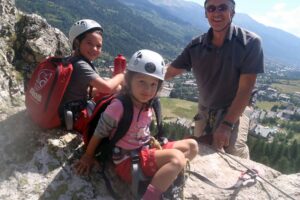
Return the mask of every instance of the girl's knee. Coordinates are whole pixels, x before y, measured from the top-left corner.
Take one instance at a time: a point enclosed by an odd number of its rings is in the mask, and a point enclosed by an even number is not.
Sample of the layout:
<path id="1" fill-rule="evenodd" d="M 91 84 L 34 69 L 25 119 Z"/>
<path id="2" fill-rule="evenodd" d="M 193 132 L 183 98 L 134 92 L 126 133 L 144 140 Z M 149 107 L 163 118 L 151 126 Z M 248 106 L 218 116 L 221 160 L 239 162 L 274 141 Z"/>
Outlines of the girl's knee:
<path id="1" fill-rule="evenodd" d="M 174 149 L 173 149 L 172 153 L 172 157 L 171 157 L 170 161 L 174 167 L 175 166 L 177 167 L 175 168 L 183 169 L 185 167 L 186 163 L 186 159 L 184 154 L 180 150 Z"/>
<path id="2" fill-rule="evenodd" d="M 189 148 L 189 155 L 190 153 L 189 158 L 191 159 L 195 157 L 198 153 L 199 151 L 199 146 L 196 140 L 192 139 L 187 139 L 187 141 Z"/>
<path id="3" fill-rule="evenodd" d="M 198 142 L 196 140 L 192 139 L 188 139 L 189 141 L 188 140 L 191 151 L 193 151 L 198 153 L 199 149 L 198 148 Z"/>

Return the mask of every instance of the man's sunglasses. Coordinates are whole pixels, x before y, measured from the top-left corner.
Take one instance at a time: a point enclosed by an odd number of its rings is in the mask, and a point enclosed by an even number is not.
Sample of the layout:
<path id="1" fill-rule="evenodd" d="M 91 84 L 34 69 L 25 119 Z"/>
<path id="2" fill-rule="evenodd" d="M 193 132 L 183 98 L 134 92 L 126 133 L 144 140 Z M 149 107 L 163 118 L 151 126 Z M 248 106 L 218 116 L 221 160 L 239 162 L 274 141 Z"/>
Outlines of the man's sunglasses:
<path id="1" fill-rule="evenodd" d="M 208 5 L 205 9 L 208 13 L 212 13 L 216 11 L 220 12 L 224 12 L 228 10 L 229 8 L 230 7 L 226 4 L 221 4 L 217 6 L 213 5 Z"/>

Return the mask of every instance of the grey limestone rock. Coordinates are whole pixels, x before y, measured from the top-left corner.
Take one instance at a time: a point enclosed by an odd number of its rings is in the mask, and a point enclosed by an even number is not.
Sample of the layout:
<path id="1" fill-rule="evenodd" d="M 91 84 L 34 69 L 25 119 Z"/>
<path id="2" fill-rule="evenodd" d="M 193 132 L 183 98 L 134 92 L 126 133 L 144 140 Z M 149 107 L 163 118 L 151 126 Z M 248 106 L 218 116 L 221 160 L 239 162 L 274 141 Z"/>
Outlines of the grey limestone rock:
<path id="1" fill-rule="evenodd" d="M 14 107 L 23 105 L 24 101 L 24 84 L 37 64 L 48 56 L 65 56 L 70 54 L 70 49 L 67 37 L 62 32 L 48 24 L 46 20 L 35 14 L 26 14 L 16 9 L 14 0 L 0 0 L 0 89 L 0 111 L 1 117 L 6 114 Z"/>

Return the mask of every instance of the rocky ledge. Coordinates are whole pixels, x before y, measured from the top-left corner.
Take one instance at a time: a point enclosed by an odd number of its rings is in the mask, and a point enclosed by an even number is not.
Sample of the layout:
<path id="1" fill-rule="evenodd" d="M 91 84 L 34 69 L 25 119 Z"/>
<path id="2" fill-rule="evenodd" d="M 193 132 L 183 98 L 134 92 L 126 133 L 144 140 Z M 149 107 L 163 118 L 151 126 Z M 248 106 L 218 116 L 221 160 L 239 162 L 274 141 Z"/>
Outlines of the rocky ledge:
<path id="1" fill-rule="evenodd" d="M 4 200 L 17 199 L 35 200 L 48 199 L 59 199 L 63 200 L 74 199 L 88 200 L 97 199 L 113 199 L 107 190 L 105 183 L 98 169 L 94 169 L 90 176 L 77 176 L 73 171 L 72 166 L 75 160 L 79 158 L 83 151 L 83 146 L 81 136 L 75 132 L 68 132 L 62 129 L 42 130 L 35 126 L 28 117 L 25 110 L 21 107 L 16 113 L 11 115 L 0 122 L 0 153 L 1 157 L 0 170 L 0 199 Z M 246 169 L 243 165 L 258 171 L 261 178 L 257 178 L 256 184 L 235 189 L 236 190 L 224 190 L 215 188 L 198 179 L 191 175 L 187 179 L 184 190 L 186 199 L 250 199 L 290 199 L 278 190 L 278 188 L 295 199 L 300 199 L 300 174 L 285 175 L 268 167 L 250 160 L 246 160 L 235 157 L 231 158 L 225 155 L 217 153 L 205 145 L 200 145 L 200 153 L 190 164 L 190 169 L 199 173 L 206 177 L 221 187 L 227 187 L 235 184 L 241 175 Z M 117 177 L 109 167 L 106 172 L 115 190 L 118 194 L 122 194 L 123 199 L 132 199 L 130 188 Z"/>

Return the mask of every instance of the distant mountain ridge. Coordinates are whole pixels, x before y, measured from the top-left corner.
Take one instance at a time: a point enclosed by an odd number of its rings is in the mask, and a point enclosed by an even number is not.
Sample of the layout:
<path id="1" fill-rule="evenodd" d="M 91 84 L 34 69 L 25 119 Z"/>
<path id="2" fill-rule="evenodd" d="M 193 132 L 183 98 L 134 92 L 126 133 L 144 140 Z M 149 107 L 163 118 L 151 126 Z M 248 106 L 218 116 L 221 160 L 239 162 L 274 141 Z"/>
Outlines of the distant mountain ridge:
<path id="1" fill-rule="evenodd" d="M 265 56 L 272 60 L 298 66 L 300 69 L 300 58 L 299 54 L 300 50 L 300 38 L 282 30 L 275 28 L 266 26 L 256 21 L 249 16 L 245 14 L 240 13 L 236 13 L 233 19 L 233 23 L 237 25 L 245 28 L 259 35 L 262 39 Z M 207 20 L 204 13 L 204 8 L 200 5 L 196 3 L 190 2 L 185 2 L 181 0 L 148 0 L 155 4 L 165 8 L 167 11 L 177 17 L 190 23 L 196 27 L 198 27 L 202 30 L 206 31 L 209 27 Z M 179 2 L 181 7 L 179 10 L 178 7 Z"/>
<path id="2" fill-rule="evenodd" d="M 255 32 L 262 38 L 264 50 L 265 55 L 270 59 L 290 64 L 297 65 L 300 69 L 300 58 L 299 54 L 300 50 L 300 38 L 296 36 L 284 31 L 277 28 L 267 26 L 257 22 L 247 15 L 245 14 L 237 14 L 237 15 L 234 21 L 236 24 L 244 27 Z"/>
<path id="3" fill-rule="evenodd" d="M 100 0 L 85 0 L 84 2 L 79 0 L 51 0 L 47 1 L 43 0 L 16 0 L 16 4 L 18 8 L 26 12 L 39 14 L 46 18 L 49 23 L 58 28 L 67 34 L 70 26 L 77 20 L 84 18 L 90 18 L 99 22 L 104 28 L 104 50 L 114 57 L 120 53 L 130 57 L 136 50 L 146 48 L 154 50 L 159 52 L 169 59 L 173 58 L 179 53 L 181 48 L 186 44 L 189 39 L 193 37 L 200 30 L 168 13 L 163 13 L 163 9 L 145 0 L 134 1 Z M 125 5 L 126 2 L 131 3 L 130 6 Z"/>
<path id="4" fill-rule="evenodd" d="M 157 51 L 167 58 L 172 60 L 181 51 L 192 38 L 208 30 L 209 26 L 205 17 L 204 10 L 202 6 L 198 4 L 181 0 L 85 0 L 84 4 L 79 0 L 66 0 L 62 1 L 54 0 L 47 1 L 43 0 L 36 1 L 32 0 L 16 0 L 17 7 L 25 11 L 38 13 L 46 18 L 52 25 L 57 27 L 66 33 L 68 28 L 76 20 L 83 18 L 91 18 L 100 22 L 104 28 L 104 50 L 113 56 L 119 53 L 129 56 L 138 49 L 147 48 Z M 257 22 L 248 15 L 237 13 L 233 20 L 234 23 L 256 33 L 262 38 L 265 57 L 271 60 L 300 67 L 300 38 L 281 30 L 275 28 L 269 27 Z"/>

